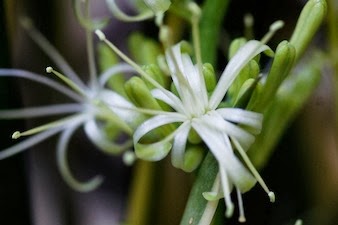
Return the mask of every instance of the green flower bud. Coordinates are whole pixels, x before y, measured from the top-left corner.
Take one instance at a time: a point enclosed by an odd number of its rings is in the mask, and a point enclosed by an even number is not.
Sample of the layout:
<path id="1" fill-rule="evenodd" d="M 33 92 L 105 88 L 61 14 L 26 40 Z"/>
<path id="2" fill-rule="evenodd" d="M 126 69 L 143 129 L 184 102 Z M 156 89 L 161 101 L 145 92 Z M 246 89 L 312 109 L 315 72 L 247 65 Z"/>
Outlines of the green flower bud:
<path id="1" fill-rule="evenodd" d="M 316 32 L 326 15 L 327 8 L 327 4 L 325 0 L 309 0 L 303 9 L 299 18 L 294 32 L 290 40 L 290 43 L 295 46 L 296 50 L 296 60 L 301 56 Z"/>
<path id="2" fill-rule="evenodd" d="M 287 41 L 283 41 L 278 45 L 273 61 L 271 68 L 266 78 L 262 92 L 260 92 L 259 96 L 254 98 L 250 103 L 248 107 L 249 109 L 260 112 L 263 112 L 266 107 L 271 103 L 279 87 L 284 80 L 290 72 L 294 63 L 295 58 L 296 54 L 295 48 Z"/>
<path id="3" fill-rule="evenodd" d="M 239 49 L 239 48 L 243 46 L 247 41 L 245 38 L 236 38 L 238 39 L 234 39 L 231 43 L 229 47 L 228 54 L 228 59 L 230 60 L 236 53 Z"/>
<path id="4" fill-rule="evenodd" d="M 202 69 L 203 69 L 203 73 L 207 89 L 208 93 L 209 92 L 213 91 L 216 85 L 216 77 L 215 72 L 213 66 L 209 63 L 204 63 Z"/>
<path id="5" fill-rule="evenodd" d="M 195 170 L 200 164 L 204 157 L 204 151 L 203 147 L 199 146 L 191 146 L 187 148 L 187 149 L 184 156 L 184 161 L 182 169 L 186 172 L 191 172 Z"/>
<path id="6" fill-rule="evenodd" d="M 153 97 L 150 92 L 146 84 L 140 77 L 134 77 L 136 76 L 132 77 L 126 82 L 124 86 L 126 93 L 130 100 L 134 102 L 134 104 L 138 106 L 143 108 L 160 110 L 161 108 L 158 103 Z"/>

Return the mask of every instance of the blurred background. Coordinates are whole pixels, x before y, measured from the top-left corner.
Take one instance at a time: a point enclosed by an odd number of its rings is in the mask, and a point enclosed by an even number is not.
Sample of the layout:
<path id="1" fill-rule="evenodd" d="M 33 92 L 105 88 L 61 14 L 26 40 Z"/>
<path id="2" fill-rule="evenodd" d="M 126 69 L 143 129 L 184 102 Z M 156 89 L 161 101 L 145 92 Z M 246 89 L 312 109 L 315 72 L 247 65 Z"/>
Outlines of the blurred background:
<path id="1" fill-rule="evenodd" d="M 58 172 L 55 161 L 55 138 L 50 139 L 23 153 L 0 162 L 0 225 L 110 225 L 121 224 L 126 215 L 129 187 L 136 168 L 123 165 L 120 157 L 108 157 L 95 149 L 79 130 L 71 143 L 69 160 L 75 175 L 81 180 L 85 180 L 96 174 L 104 174 L 105 183 L 98 189 L 89 193 L 78 193 L 70 189 L 62 180 Z M 272 225 L 293 224 L 298 217 L 304 220 L 304 224 L 317 225 L 338 225 L 338 173 L 337 130 L 335 119 L 335 78 L 337 71 L 329 65 L 322 69 L 322 79 L 316 90 L 284 134 L 270 160 L 261 173 L 269 187 L 276 193 L 277 199 L 276 203 L 270 204 L 264 192 L 258 186 L 243 196 L 248 224 L 255 225 Z M 72 1 L 66 0 L 51 1 L 35 0 L 3 0 L 0 4 L 0 68 L 14 67 L 45 74 L 45 68 L 53 64 L 27 35 L 18 22 L 20 17 L 27 16 L 33 20 L 35 25 L 60 52 L 83 79 L 87 79 L 88 69 L 86 60 L 85 37 L 84 31 L 78 24 L 72 10 Z M 270 24 L 279 18 L 285 22 L 285 27 L 273 37 L 271 46 L 275 47 L 277 43 L 290 37 L 300 12 L 305 2 L 288 0 L 284 1 L 255 0 L 251 1 L 238 0 L 231 1 L 223 23 L 224 33 L 224 42 L 243 35 L 243 16 L 247 13 L 251 13 L 255 20 L 254 29 L 255 35 L 259 40 L 266 32 Z M 152 219 L 150 225 L 174 225 L 179 223 L 190 188 L 195 174 L 186 174 L 171 167 L 168 159 L 152 165 L 156 172 L 153 176 L 153 183 L 149 184 L 153 197 Z M 52 90 L 32 82 L 11 78 L 0 78 L 0 109 L 14 108 L 70 101 Z M 143 30 L 156 38 L 157 30 L 148 23 L 125 23 L 112 19 L 107 29 L 110 40 L 126 52 L 126 38 L 132 31 Z M 13 131 L 23 130 L 50 120 L 0 121 L 0 150 L 12 145 L 16 142 L 10 138 Z M 327 52 L 332 51 L 328 34 L 328 24 L 326 20 L 312 44 Z M 96 0 L 92 8 L 94 16 L 112 16 L 107 10 L 105 0 Z M 122 0 L 118 3 L 126 12 L 135 13 L 132 4 Z M 329 7 L 337 12 L 337 1 L 331 1 Z M 219 58 L 218 63 L 219 69 L 223 68 L 226 62 Z M 225 224 L 238 224 L 236 216 Z M 337 58 L 332 58 L 332 65 L 337 65 Z"/>

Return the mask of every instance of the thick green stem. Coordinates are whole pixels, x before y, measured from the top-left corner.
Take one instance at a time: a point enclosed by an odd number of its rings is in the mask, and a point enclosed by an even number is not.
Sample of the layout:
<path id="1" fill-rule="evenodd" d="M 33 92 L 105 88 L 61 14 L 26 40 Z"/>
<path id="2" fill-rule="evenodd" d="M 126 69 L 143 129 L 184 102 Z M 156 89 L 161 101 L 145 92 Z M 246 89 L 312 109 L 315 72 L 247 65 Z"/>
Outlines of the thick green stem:
<path id="1" fill-rule="evenodd" d="M 221 27 L 229 4 L 229 0 L 206 0 L 203 6 L 202 10 L 202 16 L 200 24 L 201 48 L 202 58 L 203 62 L 208 62 L 215 66 L 217 54 L 217 49 L 220 33 Z"/>
<path id="2" fill-rule="evenodd" d="M 218 40 L 220 33 L 222 22 L 226 13 L 229 1 L 227 0 L 205 0 L 202 10 L 202 16 L 200 24 L 201 53 L 203 62 L 208 62 L 215 65 L 216 61 L 217 53 Z M 218 170 L 217 162 L 210 152 L 208 153 L 199 171 L 189 197 L 183 217 L 180 224 L 183 225 L 194 225 L 198 223 L 205 209 L 207 202 L 202 195 L 203 192 L 210 191 L 216 177 Z"/>
<path id="3" fill-rule="evenodd" d="M 216 176 L 218 171 L 217 163 L 215 159 L 210 152 L 206 157 L 199 170 L 198 175 L 192 188 L 186 207 L 183 217 L 181 221 L 180 225 L 194 225 L 198 224 L 206 206 L 207 202 L 202 195 L 203 191 L 204 192 L 210 191 L 213 185 Z"/>

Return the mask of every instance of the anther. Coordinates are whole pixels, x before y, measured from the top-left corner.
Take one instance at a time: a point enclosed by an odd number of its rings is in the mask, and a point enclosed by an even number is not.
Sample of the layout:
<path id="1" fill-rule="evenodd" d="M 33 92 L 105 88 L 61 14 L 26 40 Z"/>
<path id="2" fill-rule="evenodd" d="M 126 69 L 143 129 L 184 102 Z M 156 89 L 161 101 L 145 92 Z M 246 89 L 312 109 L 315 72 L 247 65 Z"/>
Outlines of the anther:
<path id="1" fill-rule="evenodd" d="M 21 137 L 21 132 L 17 131 L 12 134 L 12 139 L 17 139 Z"/>
<path id="2" fill-rule="evenodd" d="M 275 196 L 274 192 L 270 191 L 268 194 L 269 198 L 270 198 L 270 202 L 274 203 L 275 201 Z"/>
<path id="3" fill-rule="evenodd" d="M 53 68 L 51 67 L 47 67 L 46 70 L 47 73 L 52 73 L 53 72 Z"/>

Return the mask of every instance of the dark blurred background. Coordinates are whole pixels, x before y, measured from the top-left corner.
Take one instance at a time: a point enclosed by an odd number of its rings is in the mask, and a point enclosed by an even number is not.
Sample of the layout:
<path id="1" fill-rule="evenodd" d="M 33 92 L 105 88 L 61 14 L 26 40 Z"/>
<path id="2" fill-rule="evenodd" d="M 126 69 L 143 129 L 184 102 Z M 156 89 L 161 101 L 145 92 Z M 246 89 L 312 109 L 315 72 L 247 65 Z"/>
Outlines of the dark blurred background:
<path id="1" fill-rule="evenodd" d="M 0 162 L 0 225 L 111 225 L 123 220 L 132 168 L 123 165 L 119 157 L 108 157 L 95 150 L 94 146 L 87 142 L 80 130 L 72 140 L 69 160 L 75 175 L 83 181 L 98 173 L 106 177 L 104 185 L 97 190 L 84 194 L 73 191 L 63 182 L 57 170 L 55 159 L 55 137 L 23 153 Z M 324 70 L 322 81 L 317 90 L 282 138 L 269 163 L 262 171 L 262 175 L 269 186 L 277 195 L 276 204 L 270 204 L 266 195 L 258 186 L 243 196 L 248 225 L 272 225 L 293 224 L 296 219 L 300 218 L 304 219 L 304 224 L 319 225 L 338 225 L 337 213 L 338 175 L 338 158 L 333 123 L 332 77 L 329 70 Z M 25 15 L 31 17 L 36 26 L 57 48 L 78 73 L 86 80 L 88 68 L 84 62 L 86 53 L 83 30 L 78 25 L 71 11 L 71 1 L 15 0 L 3 0 L 0 5 L 0 66 L 19 68 L 44 74 L 45 68 L 52 64 L 45 55 L 31 40 L 18 24 L 19 17 Z M 255 20 L 254 29 L 256 38 L 260 39 L 266 32 L 271 23 L 279 19 L 284 20 L 286 25 L 272 40 L 272 46 L 283 39 L 289 39 L 304 1 L 235 0 L 230 3 L 228 13 L 224 20 L 225 38 L 231 39 L 243 35 L 243 16 L 247 13 L 251 13 Z M 35 83 L 14 79 L 0 79 L 0 108 L 16 108 L 22 106 L 30 106 L 69 101 L 61 95 Z M 158 174 L 156 182 L 162 182 L 173 174 L 180 178 L 173 178 L 168 185 L 171 189 L 166 194 L 173 192 L 173 198 L 178 196 L 185 201 L 192 176 L 187 176 L 173 169 L 168 169 L 165 162 L 157 166 L 166 176 Z M 173 225 L 178 224 L 183 203 L 178 204 L 172 203 L 165 204 L 162 199 L 156 199 L 162 206 L 153 210 L 155 219 L 151 225 Z M 0 150 L 14 144 L 10 137 L 14 130 L 23 130 L 49 120 L 0 121 Z M 147 29 L 148 23 L 127 24 L 113 20 L 110 25 L 109 38 L 124 50 L 125 39 L 132 30 Z M 105 1 L 95 1 L 94 16 L 110 15 L 106 10 Z M 325 24 L 315 39 L 314 44 L 323 48 L 327 48 L 325 41 Z M 119 1 L 125 10 L 132 12 L 132 8 L 123 1 Z M 238 224 L 236 215 L 228 224 Z M 160 191 L 154 195 L 158 198 L 164 193 Z M 223 68 L 225 60 L 218 65 Z M 176 207 L 180 210 L 170 210 Z"/>

